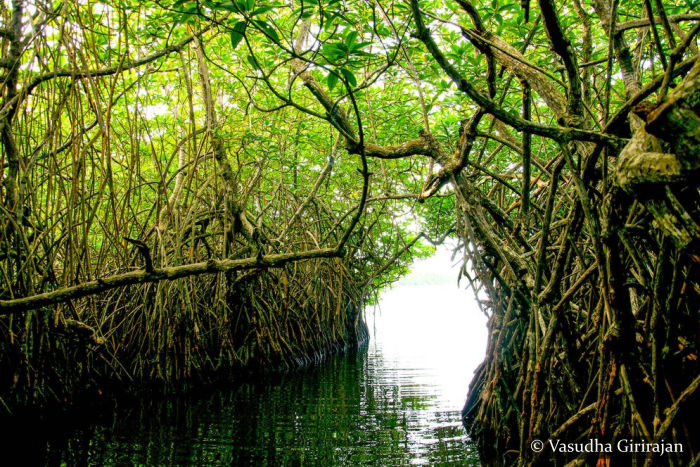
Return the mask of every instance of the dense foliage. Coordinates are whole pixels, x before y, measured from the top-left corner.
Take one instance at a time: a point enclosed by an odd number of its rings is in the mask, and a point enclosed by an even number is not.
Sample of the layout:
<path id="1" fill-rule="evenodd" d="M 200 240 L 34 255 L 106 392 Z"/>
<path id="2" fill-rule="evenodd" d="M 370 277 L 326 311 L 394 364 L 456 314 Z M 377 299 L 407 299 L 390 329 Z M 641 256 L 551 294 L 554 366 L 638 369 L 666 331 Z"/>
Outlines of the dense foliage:
<path id="1" fill-rule="evenodd" d="M 698 4 L 693 0 L 488 1 L 304 2 L 179 0 L 175 2 L 49 3 L 15 1 L 3 9 L 2 200 L 0 320 L 5 365 L 15 368 L 10 384 L 21 396 L 50 373 L 57 381 L 56 361 L 105 361 L 99 375 L 169 380 L 189 374 L 180 362 L 212 360 L 218 342 L 232 341 L 231 363 L 246 349 L 267 362 L 324 347 L 296 328 L 316 322 L 326 345 L 358 332 L 352 318 L 371 292 L 400 274 L 412 251 L 454 232 L 463 240 L 464 278 L 481 292 L 483 309 L 491 316 L 489 352 L 472 385 L 463 416 L 486 461 L 505 464 L 544 462 L 554 454 L 529 449 L 532 439 L 613 440 L 629 438 L 683 443 L 685 451 L 658 458 L 653 452 L 634 459 L 640 463 L 697 461 L 698 394 L 700 196 L 696 179 L 700 165 L 700 65 L 697 60 Z M 54 347 L 69 348 L 65 335 L 82 337 L 78 357 L 54 356 Z M 557 459 L 586 463 L 606 455 L 559 452 Z M 283 340 L 290 348 L 271 358 Z"/>
<path id="2" fill-rule="evenodd" d="M 4 76 L 2 230 L 0 234 L 0 295 L 3 311 L 0 320 L 0 405 L 10 412 L 21 406 L 74 401 L 110 389 L 156 383 L 169 387 L 234 369 L 256 369 L 295 365 L 367 338 L 360 312 L 379 287 L 396 279 L 412 256 L 422 253 L 415 207 L 400 203 L 404 197 L 415 197 L 422 169 L 413 163 L 405 166 L 401 176 L 370 188 L 356 170 L 396 172 L 392 163 L 363 165 L 344 151 L 337 129 L 259 91 L 252 60 L 234 50 L 228 30 L 219 31 L 202 16 L 181 14 L 152 4 L 96 4 L 16 2 L 3 8 L 6 26 L 2 31 L 7 68 Z M 288 67 L 270 80 L 283 87 L 291 78 Z M 257 58 L 261 64 L 276 57 L 267 50 Z M 269 41 L 259 34 L 260 50 Z"/>

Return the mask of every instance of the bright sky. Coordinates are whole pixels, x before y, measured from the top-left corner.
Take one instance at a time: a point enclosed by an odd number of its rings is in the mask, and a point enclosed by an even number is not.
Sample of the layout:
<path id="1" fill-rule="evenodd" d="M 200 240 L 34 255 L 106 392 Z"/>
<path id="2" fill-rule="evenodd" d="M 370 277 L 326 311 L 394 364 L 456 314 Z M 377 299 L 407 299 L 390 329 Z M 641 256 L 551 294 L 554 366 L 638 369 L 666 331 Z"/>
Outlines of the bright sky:
<path id="1" fill-rule="evenodd" d="M 471 291 L 466 289 L 466 280 L 462 280 L 461 287 L 456 286 L 460 259 L 452 261 L 450 247 L 440 247 L 433 257 L 416 262 L 411 267 L 413 272 L 383 294 L 375 317 L 367 316 L 371 332 L 374 324 L 376 335 L 372 344 L 379 347 L 385 359 L 394 362 L 397 368 L 409 369 L 422 368 L 428 370 L 421 373 L 425 384 L 438 387 L 443 408 L 460 410 L 464 404 L 469 383 L 476 368 L 484 358 L 487 334 L 485 315 L 481 312 Z"/>

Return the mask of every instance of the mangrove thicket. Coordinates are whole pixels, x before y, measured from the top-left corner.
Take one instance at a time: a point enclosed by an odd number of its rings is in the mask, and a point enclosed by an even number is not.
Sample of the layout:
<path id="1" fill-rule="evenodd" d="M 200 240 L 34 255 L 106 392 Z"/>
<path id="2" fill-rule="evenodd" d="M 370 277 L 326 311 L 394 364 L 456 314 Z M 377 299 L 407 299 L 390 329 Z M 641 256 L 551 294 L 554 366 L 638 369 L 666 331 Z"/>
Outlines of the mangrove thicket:
<path id="1" fill-rule="evenodd" d="M 682 444 L 682 452 L 621 457 L 622 464 L 680 465 L 699 461 L 700 230 L 700 66 L 697 40 L 700 24 L 697 0 L 333 0 L 21 1 L 2 1 L 0 37 L 0 407 L 8 414 L 30 408 L 77 404 L 104 392 L 149 387 L 176 389 L 223 374 L 294 366 L 367 339 L 362 311 L 381 288 L 403 274 L 409 261 L 450 235 L 460 240 L 461 284 L 473 287 L 489 320 L 487 357 L 476 373 L 462 414 L 485 464 L 610 463 L 606 454 L 534 452 L 533 440 L 616 442 L 621 439 Z"/>

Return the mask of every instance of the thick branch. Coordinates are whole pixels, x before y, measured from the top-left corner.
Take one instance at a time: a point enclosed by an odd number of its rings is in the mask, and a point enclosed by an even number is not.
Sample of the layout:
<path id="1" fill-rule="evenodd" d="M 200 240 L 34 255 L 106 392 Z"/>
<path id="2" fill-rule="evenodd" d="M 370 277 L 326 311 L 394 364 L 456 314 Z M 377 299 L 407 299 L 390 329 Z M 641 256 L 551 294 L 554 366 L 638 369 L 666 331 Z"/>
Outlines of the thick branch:
<path id="1" fill-rule="evenodd" d="M 581 117 L 583 113 L 582 90 L 580 77 L 578 73 L 578 66 L 575 54 L 568 38 L 564 33 L 560 24 L 553 0 L 538 0 L 544 21 L 545 29 L 552 45 L 553 50 L 561 57 L 564 63 L 569 83 L 569 91 L 567 111 L 570 117 Z"/>
<path id="2" fill-rule="evenodd" d="M 651 22 L 649 18 L 642 18 L 644 19 L 635 20 L 617 24 L 616 29 L 617 32 L 622 32 L 626 30 L 637 28 L 645 27 L 649 26 Z M 668 16 L 668 21 L 672 23 L 676 23 L 684 21 L 695 21 L 700 20 L 700 13 L 690 13 L 684 14 L 672 15 Z M 660 18 L 656 18 L 655 21 L 660 21 Z"/>
<path id="3" fill-rule="evenodd" d="M 562 119 L 566 114 L 566 100 L 553 81 L 543 70 L 528 61 L 523 54 L 499 37 L 488 32 L 479 35 L 474 31 L 467 31 L 473 41 L 489 48 L 498 62 L 517 77 L 528 82 L 534 91 L 544 99 L 549 108 L 553 110 L 557 118 Z"/>
<path id="4" fill-rule="evenodd" d="M 575 140 L 599 142 L 613 142 L 620 141 L 620 138 L 597 132 L 566 127 L 558 128 L 529 122 L 506 111 L 480 92 L 468 81 L 458 71 L 447 59 L 442 53 L 432 38 L 429 31 L 425 25 L 416 0 L 411 0 L 411 4 L 417 29 L 416 36 L 422 41 L 437 63 L 457 86 L 459 90 L 466 94 L 486 112 L 519 131 L 526 131 L 561 142 Z"/>
<path id="5" fill-rule="evenodd" d="M 638 92 L 640 88 L 640 84 L 633 67 L 632 62 L 632 56 L 621 30 L 615 26 L 615 18 L 612 17 L 609 4 L 604 0 L 593 0 L 593 5 L 605 30 L 612 36 L 614 52 L 620 68 L 628 97 L 632 96 Z M 611 35 L 611 30 L 616 31 Z"/>
<path id="6" fill-rule="evenodd" d="M 297 253 L 277 254 L 253 258 L 213 260 L 178 266 L 162 268 L 156 268 L 151 272 L 144 270 L 133 271 L 118 274 L 49 292 L 21 298 L 8 300 L 0 300 L 0 315 L 14 313 L 29 310 L 101 293 L 107 290 L 128 285 L 179 279 L 184 277 L 228 271 L 258 268 L 269 268 L 280 267 L 290 262 L 309 259 L 339 257 L 339 250 L 332 248 L 326 248 Z"/>
<path id="7" fill-rule="evenodd" d="M 365 153 L 367 157 L 383 159 L 398 159 L 418 155 L 432 156 L 432 150 L 428 141 L 422 135 L 420 138 L 414 139 L 398 145 L 382 146 L 370 143 L 365 143 Z M 358 148 L 352 141 L 348 141 L 348 152 L 354 154 L 358 152 Z"/>

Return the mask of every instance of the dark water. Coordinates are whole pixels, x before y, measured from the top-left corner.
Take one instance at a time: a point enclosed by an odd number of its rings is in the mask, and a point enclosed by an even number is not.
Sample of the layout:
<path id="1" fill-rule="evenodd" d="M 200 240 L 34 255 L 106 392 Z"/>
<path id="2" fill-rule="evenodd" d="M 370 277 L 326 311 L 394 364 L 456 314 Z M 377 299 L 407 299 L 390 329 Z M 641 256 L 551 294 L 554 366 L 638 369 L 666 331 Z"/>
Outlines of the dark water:
<path id="1" fill-rule="evenodd" d="M 363 464 L 386 465 L 431 464 L 478 465 L 459 419 L 458 410 L 442 410 L 435 394 L 412 379 L 419 369 L 407 371 L 389 366 L 378 349 L 372 348 L 367 352 L 336 356 L 321 366 L 276 378 L 191 397 L 166 401 L 117 411 L 114 419 L 74 430 L 65 437 L 60 433 L 46 444 L 43 460 L 48 464 L 89 465 L 353 465 Z"/>
<path id="2" fill-rule="evenodd" d="M 368 316 L 373 337 L 368 347 L 360 351 L 332 357 L 321 365 L 262 380 L 175 399 L 145 401 L 119 408 L 88 423 L 77 423 L 73 428 L 51 427 L 48 441 L 42 441 L 30 448 L 22 447 L 22 462 L 5 462 L 15 456 L 6 451 L 0 459 L 2 465 L 320 465 L 480 465 L 461 423 L 459 411 L 463 402 L 471 372 L 483 353 L 483 343 L 474 342 L 482 333 L 467 335 L 475 327 L 464 320 L 465 310 L 450 308 L 440 299 L 460 303 L 461 298 L 449 298 L 454 289 L 412 287 L 398 290 L 385 296 L 382 315 Z M 469 362 L 468 348 L 477 350 Z"/>

